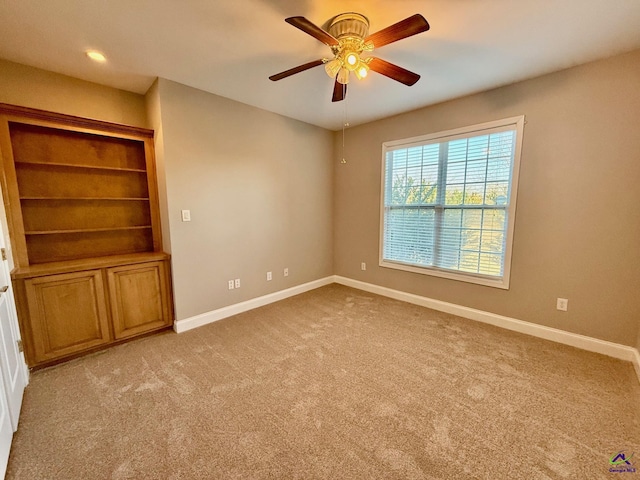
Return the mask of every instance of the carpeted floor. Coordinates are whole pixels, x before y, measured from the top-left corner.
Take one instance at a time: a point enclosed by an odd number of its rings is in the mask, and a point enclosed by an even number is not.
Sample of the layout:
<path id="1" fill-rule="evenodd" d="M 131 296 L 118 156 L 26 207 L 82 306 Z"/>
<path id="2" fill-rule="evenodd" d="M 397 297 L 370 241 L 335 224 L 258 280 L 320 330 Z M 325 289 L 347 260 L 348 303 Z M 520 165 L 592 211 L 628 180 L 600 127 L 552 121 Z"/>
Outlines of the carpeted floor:
<path id="1" fill-rule="evenodd" d="M 601 479 L 640 477 L 640 387 L 631 364 L 337 285 L 332 285 L 179 335 L 169 333 L 143 339 L 33 374 L 26 392 L 19 429 L 14 438 L 7 478 L 12 479 L 424 479 Z M 621 450 L 635 454 L 636 474 L 610 474 L 609 457 Z"/>

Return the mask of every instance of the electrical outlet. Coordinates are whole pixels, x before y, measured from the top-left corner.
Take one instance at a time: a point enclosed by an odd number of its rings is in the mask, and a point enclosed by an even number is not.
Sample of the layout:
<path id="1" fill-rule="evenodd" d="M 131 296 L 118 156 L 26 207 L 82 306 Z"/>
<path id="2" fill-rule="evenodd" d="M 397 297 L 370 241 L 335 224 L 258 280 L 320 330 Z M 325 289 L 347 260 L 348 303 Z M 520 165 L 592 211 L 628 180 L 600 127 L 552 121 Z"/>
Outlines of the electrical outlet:
<path id="1" fill-rule="evenodd" d="M 367 263 L 363 262 L 361 264 L 361 269 L 362 271 L 366 271 L 366 264 Z"/>
<path id="2" fill-rule="evenodd" d="M 240 279 L 235 279 L 235 287 L 236 289 L 240 288 L 241 284 Z"/>
<path id="3" fill-rule="evenodd" d="M 190 210 L 182 210 L 181 213 L 183 222 L 190 222 L 191 220 Z"/>
<path id="4" fill-rule="evenodd" d="M 289 269 L 288 268 L 284 268 L 284 277 L 288 277 L 289 273 Z"/>
<path id="5" fill-rule="evenodd" d="M 267 281 L 271 281 L 272 279 L 272 272 L 268 271 L 270 272 L 267 272 L 266 277 Z"/>
<path id="6" fill-rule="evenodd" d="M 568 309 L 568 299 L 562 298 L 557 298 L 557 310 L 563 311 L 567 311 Z"/>
<path id="7" fill-rule="evenodd" d="M 233 280 L 229 280 L 228 283 L 228 289 L 231 290 L 235 288 L 234 283 L 234 281 Z"/>

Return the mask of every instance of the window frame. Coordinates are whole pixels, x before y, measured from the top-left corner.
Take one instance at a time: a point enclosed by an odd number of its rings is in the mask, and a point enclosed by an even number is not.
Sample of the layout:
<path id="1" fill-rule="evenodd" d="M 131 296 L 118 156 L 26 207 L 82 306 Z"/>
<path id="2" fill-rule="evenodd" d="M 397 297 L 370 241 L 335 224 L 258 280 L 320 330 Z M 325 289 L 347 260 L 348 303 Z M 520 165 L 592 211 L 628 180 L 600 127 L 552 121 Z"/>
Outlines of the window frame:
<path id="1" fill-rule="evenodd" d="M 511 269 L 516 207 L 525 116 L 522 115 L 499 120 L 403 139 L 384 142 L 382 148 L 380 203 L 379 250 L 379 266 L 388 268 L 460 281 L 508 290 L 510 286 Z M 513 153 L 513 163 L 509 188 L 510 193 L 509 204 L 505 210 L 507 224 L 504 255 L 503 273 L 502 277 L 491 276 L 447 269 L 435 266 L 417 266 L 393 260 L 384 260 L 385 214 L 385 192 L 387 180 L 386 155 L 390 151 L 472 137 L 481 135 L 485 132 L 491 133 L 501 130 L 514 130 L 516 135 Z M 449 206 L 441 203 L 434 206 L 434 210 L 460 207 L 462 206 Z"/>

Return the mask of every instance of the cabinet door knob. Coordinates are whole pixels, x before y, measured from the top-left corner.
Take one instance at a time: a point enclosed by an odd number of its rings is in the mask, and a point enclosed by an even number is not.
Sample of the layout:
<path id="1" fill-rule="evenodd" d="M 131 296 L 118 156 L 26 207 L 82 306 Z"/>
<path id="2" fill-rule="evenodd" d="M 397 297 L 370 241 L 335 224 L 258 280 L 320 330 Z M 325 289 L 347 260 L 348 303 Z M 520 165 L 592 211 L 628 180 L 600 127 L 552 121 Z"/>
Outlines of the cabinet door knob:
<path id="1" fill-rule="evenodd" d="M 2 286 L 4 287 L 0 287 L 0 293 L 4 293 L 8 290 L 8 286 Z"/>

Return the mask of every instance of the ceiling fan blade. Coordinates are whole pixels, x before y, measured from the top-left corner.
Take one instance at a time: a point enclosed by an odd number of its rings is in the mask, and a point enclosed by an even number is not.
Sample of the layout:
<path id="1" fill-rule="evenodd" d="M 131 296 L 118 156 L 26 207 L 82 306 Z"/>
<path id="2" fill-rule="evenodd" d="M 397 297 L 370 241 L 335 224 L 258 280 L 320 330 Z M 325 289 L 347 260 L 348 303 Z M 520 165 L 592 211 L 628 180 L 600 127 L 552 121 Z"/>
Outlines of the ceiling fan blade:
<path id="1" fill-rule="evenodd" d="M 369 63 L 369 68 L 374 71 L 408 86 L 412 86 L 420 79 L 420 75 L 414 73 L 396 65 L 375 57 L 373 57 Z"/>
<path id="2" fill-rule="evenodd" d="M 268 78 L 273 81 L 277 81 L 290 76 L 312 68 L 323 64 L 325 62 L 321 59 L 319 59 L 293 68 L 271 76 Z"/>
<path id="3" fill-rule="evenodd" d="M 373 42 L 374 48 L 378 48 L 391 43 L 429 30 L 430 27 L 426 19 L 421 14 L 416 14 L 373 34 L 368 36 L 365 40 L 365 42 Z"/>
<path id="4" fill-rule="evenodd" d="M 334 84 L 333 96 L 332 97 L 332 102 L 338 102 L 344 100 L 346 96 L 347 85 L 339 83 L 336 77 L 336 80 Z"/>
<path id="5" fill-rule="evenodd" d="M 325 44 L 329 46 L 338 46 L 338 40 L 328 33 L 305 18 L 300 16 L 295 17 L 290 17 L 285 19 L 286 22 L 308 34 Z"/>

